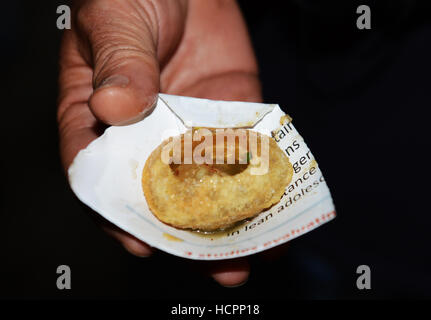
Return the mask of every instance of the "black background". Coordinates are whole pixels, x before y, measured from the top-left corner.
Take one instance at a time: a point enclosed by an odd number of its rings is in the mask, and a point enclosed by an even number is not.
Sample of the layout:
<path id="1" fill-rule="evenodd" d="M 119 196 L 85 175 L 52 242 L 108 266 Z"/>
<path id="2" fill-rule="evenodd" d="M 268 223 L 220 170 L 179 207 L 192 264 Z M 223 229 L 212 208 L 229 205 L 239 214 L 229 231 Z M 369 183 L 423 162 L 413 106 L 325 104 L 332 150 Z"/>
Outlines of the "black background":
<path id="1" fill-rule="evenodd" d="M 315 155 L 333 194 L 338 216 L 335 220 L 293 241 L 286 255 L 276 262 L 265 262 L 256 257 L 251 258 L 252 272 L 248 283 L 238 288 L 227 289 L 195 271 L 190 262 L 159 252 L 151 258 L 138 258 L 130 255 L 96 226 L 69 189 L 59 160 L 56 115 L 58 49 L 61 32 L 56 27 L 56 9 L 63 1 L 2 1 L 0 22 L 2 74 L 1 168 L 0 219 L 0 298 L 111 298 L 180 299 L 328 299 L 429 298 L 431 285 L 430 259 L 429 158 L 429 125 L 431 54 L 431 7 L 424 1 L 300 1 L 241 1 L 259 62 L 265 102 L 279 104 L 294 118 L 294 123 Z M 359 291 L 356 287 L 356 267 L 363 264 L 369 265 L 372 273 L 372 290 Z M 70 265 L 72 272 L 72 290 L 58 290 L 56 286 L 56 267 L 62 264 Z M 372 12 L 372 30 L 357 30 L 357 4 L 369 4 Z"/>

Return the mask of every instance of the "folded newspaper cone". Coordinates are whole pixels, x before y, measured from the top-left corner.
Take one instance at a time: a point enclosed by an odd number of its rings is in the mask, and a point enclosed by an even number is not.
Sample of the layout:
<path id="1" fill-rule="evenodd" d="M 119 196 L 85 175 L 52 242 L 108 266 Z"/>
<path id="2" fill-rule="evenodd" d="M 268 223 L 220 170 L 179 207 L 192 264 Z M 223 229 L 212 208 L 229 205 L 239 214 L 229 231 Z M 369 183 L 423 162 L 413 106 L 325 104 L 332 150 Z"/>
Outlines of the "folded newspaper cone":
<path id="1" fill-rule="evenodd" d="M 139 123 L 127 126 L 108 128 L 103 135 L 94 141 L 77 155 L 69 169 L 69 180 L 73 191 L 82 202 L 117 226 L 150 245 L 171 254 L 190 259 L 209 260 L 227 259 L 250 255 L 284 243 L 318 227 L 335 217 L 334 205 L 328 188 L 314 157 L 293 125 L 290 117 L 281 110 L 278 105 L 242 102 L 217 101 L 170 95 L 160 94 L 156 107 L 150 115 Z M 184 133 L 190 126 L 199 127 L 226 128 L 248 128 L 273 137 L 279 146 L 286 154 L 293 165 L 294 173 L 290 184 L 279 202 L 254 218 L 226 231 L 210 234 L 206 234 L 174 228 L 159 221 L 150 211 L 142 190 L 141 179 L 143 167 L 151 152 L 165 139 Z"/>

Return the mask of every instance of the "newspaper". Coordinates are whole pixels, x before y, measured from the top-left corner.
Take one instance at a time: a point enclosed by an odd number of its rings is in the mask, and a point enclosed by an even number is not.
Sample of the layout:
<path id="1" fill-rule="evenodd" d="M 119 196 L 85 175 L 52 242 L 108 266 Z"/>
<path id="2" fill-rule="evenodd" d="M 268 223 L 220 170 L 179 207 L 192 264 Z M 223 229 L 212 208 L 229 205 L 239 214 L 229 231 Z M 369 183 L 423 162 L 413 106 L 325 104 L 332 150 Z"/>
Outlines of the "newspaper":
<path id="1" fill-rule="evenodd" d="M 78 153 L 68 171 L 71 188 L 80 200 L 92 209 L 117 226 L 153 247 L 183 258 L 203 260 L 214 260 L 235 258 L 254 254 L 284 243 L 304 234 L 333 219 L 336 215 L 330 192 L 315 158 L 294 126 L 290 117 L 282 111 L 278 105 L 242 102 L 217 101 L 170 95 L 160 94 L 156 108 L 147 118 L 133 125 L 117 127 L 109 127 L 104 134 Z M 149 155 L 163 140 L 186 132 L 191 127 L 232 128 L 247 128 L 267 135 L 273 138 L 290 159 L 294 169 L 293 177 L 279 202 L 257 216 L 225 231 L 207 234 L 199 232 L 177 229 L 158 220 L 149 209 L 141 185 L 142 170 Z"/>

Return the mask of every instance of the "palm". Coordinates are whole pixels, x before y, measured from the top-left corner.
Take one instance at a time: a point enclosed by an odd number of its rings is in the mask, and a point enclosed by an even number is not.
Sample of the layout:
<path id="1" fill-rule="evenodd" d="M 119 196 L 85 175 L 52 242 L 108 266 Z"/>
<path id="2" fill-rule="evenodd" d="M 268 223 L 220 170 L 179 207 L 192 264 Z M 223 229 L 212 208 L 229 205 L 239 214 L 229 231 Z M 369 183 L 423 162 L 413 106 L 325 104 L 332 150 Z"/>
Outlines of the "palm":
<path id="1" fill-rule="evenodd" d="M 126 0 L 122 1 L 104 0 L 77 0 L 73 11 L 76 23 L 64 35 L 60 53 L 59 98 L 58 116 L 60 137 L 60 147 L 64 168 L 68 168 L 77 153 L 100 135 L 100 124 L 124 124 L 142 119 L 150 108 L 158 92 L 222 100 L 260 101 L 261 97 L 256 64 L 245 26 L 235 2 L 228 0 L 207 1 L 197 0 L 160 0 L 156 2 L 144 0 Z M 146 245 L 114 226 L 105 224 L 104 229 L 123 244 L 131 252 L 138 255 L 147 254 L 151 251 Z M 234 260 L 224 264 L 227 275 L 225 279 L 217 279 L 224 284 L 235 284 L 248 275 L 248 265 L 243 259 L 236 264 Z"/>
<path id="2" fill-rule="evenodd" d="M 233 10 L 226 12 L 224 16 L 212 17 L 213 13 L 211 8 L 197 12 L 193 11 L 189 13 L 181 40 L 175 51 L 161 71 L 161 92 L 217 99 L 260 101 L 260 88 L 257 76 L 257 68 L 253 53 L 251 49 L 247 33 L 242 22 L 239 11 Z"/>

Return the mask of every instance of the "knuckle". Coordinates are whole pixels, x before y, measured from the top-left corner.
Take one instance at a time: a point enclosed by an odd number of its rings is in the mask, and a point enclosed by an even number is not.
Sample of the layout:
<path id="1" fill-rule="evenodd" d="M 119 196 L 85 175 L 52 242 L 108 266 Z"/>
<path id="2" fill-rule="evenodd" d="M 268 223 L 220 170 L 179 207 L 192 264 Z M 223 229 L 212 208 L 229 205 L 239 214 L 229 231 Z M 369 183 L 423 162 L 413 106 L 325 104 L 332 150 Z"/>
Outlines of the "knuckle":
<path id="1" fill-rule="evenodd" d="M 57 117 L 57 121 L 60 123 L 71 106 L 78 103 L 87 103 L 90 93 L 86 94 L 87 98 L 83 97 L 77 97 L 75 93 L 77 91 L 87 92 L 88 90 L 87 86 L 78 86 L 64 89 L 60 94 L 58 100 Z M 83 94 L 80 95 L 83 96 Z"/>
<path id="2" fill-rule="evenodd" d="M 74 17 L 77 27 L 86 32 L 90 32 L 99 20 L 103 22 L 103 17 L 105 12 L 109 9 L 109 1 L 103 0 L 95 0 L 91 1 L 82 1 L 75 11 Z"/>
<path id="3" fill-rule="evenodd" d="M 84 51 L 88 53 L 88 63 L 93 69 L 93 84 L 96 86 L 114 70 L 120 68 L 131 60 L 139 60 L 149 65 L 157 64 L 156 41 L 154 27 L 149 21 L 148 16 L 142 16 L 143 12 L 149 11 L 136 5 L 139 3 L 146 8 L 150 2 L 145 0 L 138 1 L 126 0 L 119 1 L 105 0 L 89 0 L 81 2 L 79 7 L 76 8 L 75 17 L 78 28 L 78 35 L 83 44 Z M 152 18 L 156 14 L 149 14 Z"/>
<path id="4" fill-rule="evenodd" d="M 73 68 L 68 68 L 63 71 L 59 73 L 59 94 L 57 100 L 57 118 L 59 122 L 65 112 L 69 109 L 71 105 L 78 103 L 86 103 L 93 92 L 90 80 L 86 81 L 82 81 L 83 76 L 87 77 L 91 77 L 90 72 L 86 68 L 80 67 L 75 67 Z"/>
<path id="5" fill-rule="evenodd" d="M 88 116 L 90 111 L 85 103 L 72 103 L 63 113 L 58 121 L 59 121 L 58 126 L 59 134 L 60 138 L 64 139 L 70 136 L 78 130 L 93 125 L 95 120 L 91 117 Z"/>
<path id="6" fill-rule="evenodd" d="M 132 60 L 139 60 L 145 62 L 145 61 L 149 62 L 153 54 L 152 54 L 146 50 L 135 45 L 115 43 L 111 42 L 107 42 L 100 45 L 94 58 L 95 65 L 94 66 L 94 83 L 97 84 L 102 80 L 110 73 L 115 69 L 120 67 Z"/>

